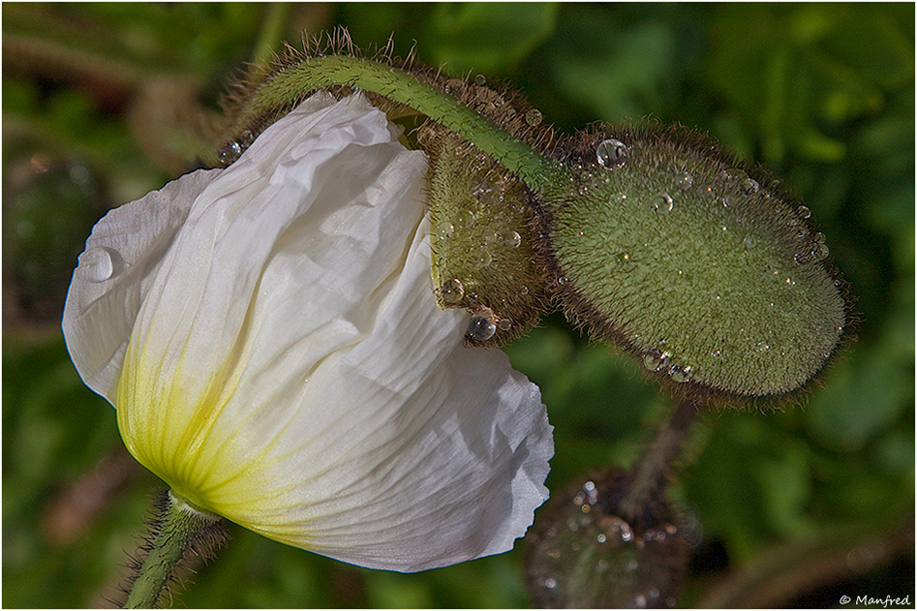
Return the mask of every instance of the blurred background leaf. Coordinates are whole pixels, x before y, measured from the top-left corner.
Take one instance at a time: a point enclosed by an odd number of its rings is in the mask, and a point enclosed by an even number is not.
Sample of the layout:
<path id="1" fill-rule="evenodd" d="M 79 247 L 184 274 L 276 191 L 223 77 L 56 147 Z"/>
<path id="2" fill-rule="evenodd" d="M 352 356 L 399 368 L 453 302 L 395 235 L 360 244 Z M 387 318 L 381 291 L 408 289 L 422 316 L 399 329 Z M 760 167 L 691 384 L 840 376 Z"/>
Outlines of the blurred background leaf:
<path id="1" fill-rule="evenodd" d="M 111 407 L 84 387 L 69 362 L 58 327 L 69 275 L 92 224 L 110 207 L 138 197 L 195 166 L 195 157 L 218 144 L 214 120 L 226 78 L 288 41 L 298 46 L 303 29 L 315 34 L 345 24 L 361 48 L 382 48 L 392 35 L 396 55 L 415 49 L 419 60 L 458 75 L 477 74 L 512 83 L 561 130 L 571 132 L 593 122 L 651 117 L 707 131 L 732 150 L 765 163 L 810 207 L 855 298 L 858 340 L 847 347 L 805 400 L 768 413 L 723 411 L 703 414 L 696 425 L 672 493 L 696 531 L 691 570 L 677 605 L 834 606 L 841 595 L 914 596 L 914 10 L 911 4 L 341 4 L 130 4 L 7 4 L 3 6 L 3 605 L 10 607 L 81 607 L 102 605 L 116 594 L 126 553 L 133 553 L 150 492 L 157 482 L 122 449 Z M 523 607 L 532 604 L 523 584 L 522 542 L 509 554 L 415 575 L 368 571 L 338 563 L 237 530 L 219 559 L 187 578 L 195 584 L 175 600 L 189 607 Z M 548 486 L 557 492 L 594 469 L 631 464 L 671 406 L 634 365 L 610 348 L 589 344 L 556 315 L 507 350 L 515 366 L 541 386 L 558 442 Z"/>

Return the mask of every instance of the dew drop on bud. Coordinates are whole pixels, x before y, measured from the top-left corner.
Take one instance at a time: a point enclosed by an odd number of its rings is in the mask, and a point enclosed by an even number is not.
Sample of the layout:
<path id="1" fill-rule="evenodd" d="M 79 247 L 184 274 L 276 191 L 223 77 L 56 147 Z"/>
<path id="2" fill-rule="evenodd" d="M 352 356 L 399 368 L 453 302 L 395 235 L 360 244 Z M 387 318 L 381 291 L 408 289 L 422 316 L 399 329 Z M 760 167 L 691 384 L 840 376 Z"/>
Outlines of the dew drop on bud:
<path id="1" fill-rule="evenodd" d="M 596 149 L 596 153 L 598 162 L 601 166 L 607 169 L 611 169 L 619 167 L 625 163 L 627 156 L 627 146 L 619 140 L 615 139 L 606 139 L 599 143 Z"/>
<path id="2" fill-rule="evenodd" d="M 651 202 L 651 206 L 654 213 L 658 215 L 662 215 L 670 213 L 674 206 L 673 198 L 667 193 L 663 193 L 654 197 Z"/>
<path id="3" fill-rule="evenodd" d="M 466 228 L 470 227 L 474 224 L 476 219 L 475 215 L 472 211 L 468 210 L 464 210 L 459 214 L 458 221 L 458 226 L 462 228 Z"/>
<path id="4" fill-rule="evenodd" d="M 463 285 L 459 279 L 454 278 L 445 282 L 441 288 L 441 294 L 443 301 L 448 304 L 457 304 L 461 302 L 465 293 Z"/>
<path id="5" fill-rule="evenodd" d="M 222 145 L 218 151 L 218 155 L 221 163 L 228 165 L 237 160 L 242 155 L 242 147 L 239 142 L 231 141 Z"/>
<path id="6" fill-rule="evenodd" d="M 446 240 L 454 236 L 454 227 L 451 223 L 447 223 L 440 226 L 437 231 L 437 235 L 440 240 Z"/>
<path id="7" fill-rule="evenodd" d="M 681 172 L 677 178 L 677 184 L 680 189 L 685 190 L 689 189 L 693 186 L 694 182 L 694 178 L 690 173 L 686 172 Z"/>
<path id="8" fill-rule="evenodd" d="M 751 195 L 758 192 L 760 187 L 758 182 L 751 178 L 745 178 L 742 183 L 742 189 L 746 195 Z"/>
<path id="9" fill-rule="evenodd" d="M 525 114 L 525 120 L 527 124 L 533 127 L 538 126 L 542 121 L 542 113 L 538 110 L 533 108 L 528 110 Z"/>
<path id="10" fill-rule="evenodd" d="M 689 366 L 682 367 L 678 366 L 674 366 L 670 369 L 669 374 L 673 381 L 680 384 L 686 382 L 690 380 L 690 375 L 691 367 Z"/>
<path id="11" fill-rule="evenodd" d="M 513 248 L 516 248 L 520 246 L 522 241 L 521 235 L 517 231 L 511 230 L 507 230 L 503 233 L 502 238 L 504 244 Z"/>
<path id="12" fill-rule="evenodd" d="M 476 314 L 471 319 L 468 326 L 466 334 L 466 338 L 472 341 L 485 341 L 493 337 L 497 329 L 496 325 L 487 318 Z"/>
<path id="13" fill-rule="evenodd" d="M 667 353 L 654 349 L 645 352 L 643 361 L 646 368 L 651 371 L 657 371 L 662 367 L 663 367 L 667 359 L 668 355 Z"/>

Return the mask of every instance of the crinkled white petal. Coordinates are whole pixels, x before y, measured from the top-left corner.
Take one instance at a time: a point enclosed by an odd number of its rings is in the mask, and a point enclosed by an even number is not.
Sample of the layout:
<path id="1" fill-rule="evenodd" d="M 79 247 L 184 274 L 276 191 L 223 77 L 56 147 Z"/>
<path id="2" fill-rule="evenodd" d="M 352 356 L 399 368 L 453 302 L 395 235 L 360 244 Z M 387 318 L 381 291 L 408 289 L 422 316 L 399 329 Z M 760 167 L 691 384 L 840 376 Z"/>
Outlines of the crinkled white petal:
<path id="1" fill-rule="evenodd" d="M 65 304 L 62 327 L 69 352 L 78 371 L 86 384 L 113 404 L 124 356 L 139 309 L 160 266 L 162 258 L 185 221 L 195 199 L 219 173 L 219 169 L 190 173 L 135 201 L 110 211 L 94 228 L 74 273 Z"/>
<path id="2" fill-rule="evenodd" d="M 263 133 L 231 168 L 193 178 L 194 204 L 177 225 L 171 223 L 145 246 L 125 228 L 147 211 L 140 201 L 120 209 L 127 220 L 103 220 L 86 247 L 98 249 L 102 234 L 117 236 L 108 247 L 141 272 L 106 291 L 88 289 L 90 270 L 77 270 L 68 300 L 65 331 L 76 366 L 92 387 L 115 402 L 124 440 L 138 459 L 193 502 L 274 539 L 363 566 L 413 572 L 507 550 L 531 523 L 534 509 L 548 496 L 543 484 L 554 447 L 538 388 L 511 369 L 503 353 L 466 349 L 461 342 L 468 314 L 437 309 L 430 285 L 430 250 L 424 216 L 425 157 L 401 148 L 384 116 L 358 97 L 335 103 L 326 96 L 315 96 Z M 128 295 L 142 303 L 127 306 L 110 329 L 106 317 Z M 98 336 L 107 338 L 101 347 L 89 346 Z M 125 327 L 132 336 L 125 354 Z M 110 393 L 118 377 L 117 398 Z"/>

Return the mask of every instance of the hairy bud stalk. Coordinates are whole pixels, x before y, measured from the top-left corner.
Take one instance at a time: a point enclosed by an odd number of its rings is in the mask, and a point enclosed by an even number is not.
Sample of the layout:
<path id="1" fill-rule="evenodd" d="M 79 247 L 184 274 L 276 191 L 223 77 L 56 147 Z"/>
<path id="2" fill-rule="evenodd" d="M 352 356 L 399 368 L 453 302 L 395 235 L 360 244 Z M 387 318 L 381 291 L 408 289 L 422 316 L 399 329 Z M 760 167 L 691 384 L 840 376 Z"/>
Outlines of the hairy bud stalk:
<path id="1" fill-rule="evenodd" d="M 153 499 L 153 514 L 150 520 L 151 531 L 142 550 L 146 555 L 141 564 L 136 567 L 128 585 L 129 593 L 124 608 L 155 608 L 171 583 L 175 580 L 175 574 L 182 562 L 193 556 L 209 559 L 229 538 L 221 517 L 197 509 L 171 491 L 163 490 Z"/>
<path id="2" fill-rule="evenodd" d="M 463 307 L 473 315 L 465 340 L 475 345 L 502 344 L 526 331 L 554 304 L 597 337 L 617 344 L 635 356 L 647 372 L 677 394 L 698 401 L 784 396 L 802 387 L 816 375 L 837 347 L 848 319 L 841 279 L 826 263 L 824 236 L 810 229 L 808 210 L 794 202 L 780 185 L 758 169 L 735 162 L 711 142 L 681 130 L 652 127 L 598 128 L 597 132 L 559 139 L 541 120 L 541 114 L 511 92 L 486 87 L 484 80 L 460 81 L 383 54 L 372 59 L 356 57 L 344 31 L 330 37 L 330 48 L 288 53 L 238 87 L 225 162 L 230 161 L 263 126 L 318 88 L 342 95 L 360 88 L 380 107 L 401 115 L 406 107 L 429 118 L 417 141 L 430 157 L 434 291 L 441 307 Z"/>

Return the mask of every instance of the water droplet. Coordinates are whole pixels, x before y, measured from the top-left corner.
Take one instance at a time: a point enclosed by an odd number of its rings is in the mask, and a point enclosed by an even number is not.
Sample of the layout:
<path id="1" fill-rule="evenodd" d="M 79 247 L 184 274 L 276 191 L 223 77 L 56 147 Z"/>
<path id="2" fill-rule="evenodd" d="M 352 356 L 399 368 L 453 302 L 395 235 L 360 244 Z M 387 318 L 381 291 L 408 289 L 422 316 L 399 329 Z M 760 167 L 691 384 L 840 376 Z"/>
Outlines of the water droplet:
<path id="1" fill-rule="evenodd" d="M 663 367 L 669 355 L 665 352 L 655 349 L 651 349 L 644 354 L 644 364 L 647 369 L 651 371 L 657 371 Z"/>
<path id="2" fill-rule="evenodd" d="M 627 146 L 619 140 L 615 139 L 606 139 L 599 143 L 596 149 L 596 153 L 598 162 L 601 166 L 607 169 L 611 169 L 619 167 L 625 163 L 627 156 Z"/>
<path id="3" fill-rule="evenodd" d="M 486 267 L 491 265 L 493 258 L 491 252 L 488 250 L 484 250 L 482 249 L 479 256 L 479 261 L 481 265 Z"/>
<path id="4" fill-rule="evenodd" d="M 597 542 L 601 544 L 605 543 L 607 540 L 607 536 L 604 534 L 598 534 L 596 538 Z"/>
<path id="5" fill-rule="evenodd" d="M 238 141 L 230 141 L 221 146 L 218 151 L 218 156 L 221 163 L 228 165 L 237 160 L 242 155 L 242 147 Z"/>
<path id="6" fill-rule="evenodd" d="M 96 283 L 103 282 L 112 278 L 120 273 L 124 266 L 124 262 L 119 252 L 113 249 L 106 247 L 96 247 L 86 251 L 79 256 L 79 267 L 83 269 L 89 281 Z"/>
<path id="7" fill-rule="evenodd" d="M 462 228 L 466 228 L 472 226 L 475 222 L 476 218 L 474 213 L 469 210 L 464 210 L 458 214 L 458 226 Z"/>
<path id="8" fill-rule="evenodd" d="M 633 608 L 646 608 L 647 602 L 645 596 L 641 594 L 636 594 L 633 600 Z"/>
<path id="9" fill-rule="evenodd" d="M 826 259 L 830 254 L 829 249 L 827 245 L 823 243 L 818 243 L 812 253 L 816 261 L 822 261 Z"/>
<path id="10" fill-rule="evenodd" d="M 682 367 L 678 366 L 674 366 L 669 370 L 669 374 L 672 380 L 677 383 L 684 383 L 690 380 L 690 375 L 691 367 L 689 366 Z"/>
<path id="11" fill-rule="evenodd" d="M 542 121 L 542 113 L 538 110 L 533 108 L 528 110 L 525 114 L 525 120 L 527 124 L 533 127 L 539 125 Z"/>
<path id="12" fill-rule="evenodd" d="M 654 213 L 658 215 L 663 215 L 672 211 L 674 204 L 672 197 L 667 193 L 663 193 L 654 197 L 651 202 L 651 206 Z"/>
<path id="13" fill-rule="evenodd" d="M 486 84 L 486 78 L 483 74 L 479 74 L 474 77 L 475 84 L 479 86 L 485 86 Z"/>
<path id="14" fill-rule="evenodd" d="M 743 243 L 746 249 L 751 249 L 755 247 L 756 243 L 755 239 L 749 236 L 749 237 L 744 238 Z"/>
<path id="15" fill-rule="evenodd" d="M 715 179 L 719 182 L 723 182 L 723 183 L 727 182 L 731 177 L 728 171 L 724 170 L 721 170 L 716 174 Z"/>
<path id="16" fill-rule="evenodd" d="M 594 491 L 596 487 L 594 482 L 592 481 L 588 481 L 583 485 L 583 489 L 587 491 L 588 492 Z"/>
<path id="17" fill-rule="evenodd" d="M 804 205 L 800 205 L 797 210 L 798 214 L 804 219 L 808 219 L 812 216 L 812 212 L 808 207 Z"/>
<path id="18" fill-rule="evenodd" d="M 690 173 L 686 172 L 680 172 L 677 178 L 677 185 L 681 190 L 686 190 L 692 187 L 694 182 L 694 178 Z"/>
<path id="19" fill-rule="evenodd" d="M 485 341 L 493 337 L 496 331 L 496 325 L 487 318 L 480 315 L 474 315 L 470 320 L 466 334 L 466 338 L 473 341 Z"/>
<path id="20" fill-rule="evenodd" d="M 450 223 L 440 225 L 437 230 L 437 237 L 441 240 L 446 240 L 451 238 L 454 234 L 454 226 Z"/>
<path id="21" fill-rule="evenodd" d="M 529 294 L 529 289 L 527 285 L 522 285 L 519 290 L 519 294 L 521 295 L 525 295 Z"/>
<path id="22" fill-rule="evenodd" d="M 521 235 L 516 231 L 507 229 L 503 232 L 502 236 L 502 240 L 504 244 L 513 248 L 520 247 L 522 240 Z"/>
<path id="23" fill-rule="evenodd" d="M 768 343 L 764 341 L 760 341 L 762 342 L 758 342 L 755 346 L 755 350 L 759 352 L 764 352 L 770 349 L 770 347 Z"/>
<path id="24" fill-rule="evenodd" d="M 460 280 L 455 278 L 445 282 L 441 288 L 441 295 L 444 302 L 450 304 L 457 304 L 461 302 L 465 293 L 464 288 Z"/>
<path id="25" fill-rule="evenodd" d="M 472 192 L 473 196 L 484 204 L 491 204 L 503 202 L 505 197 L 506 182 L 497 175 L 488 172 L 481 180 L 478 184 L 473 187 Z"/>
<path id="26" fill-rule="evenodd" d="M 721 203 L 723 207 L 723 208 L 727 208 L 727 209 L 734 206 L 734 203 L 731 197 L 727 196 L 725 196 L 721 199 Z"/>
<path id="27" fill-rule="evenodd" d="M 746 195 L 751 195 L 757 193 L 759 190 L 760 186 L 758 182 L 751 178 L 745 178 L 742 183 L 742 189 Z"/>
<path id="28" fill-rule="evenodd" d="M 502 331 L 508 331 L 512 326 L 512 320 L 507 318 L 501 318 L 498 323 L 498 328 Z"/>
<path id="29" fill-rule="evenodd" d="M 544 586 L 549 589 L 553 589 L 557 587 L 557 582 L 555 578 L 547 577 L 544 582 Z"/>

